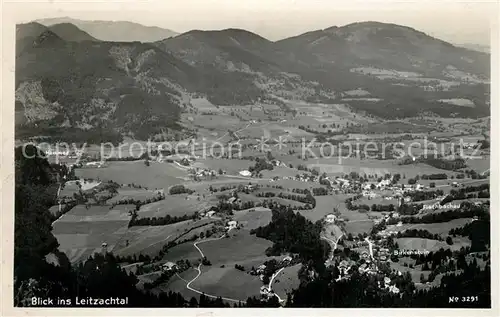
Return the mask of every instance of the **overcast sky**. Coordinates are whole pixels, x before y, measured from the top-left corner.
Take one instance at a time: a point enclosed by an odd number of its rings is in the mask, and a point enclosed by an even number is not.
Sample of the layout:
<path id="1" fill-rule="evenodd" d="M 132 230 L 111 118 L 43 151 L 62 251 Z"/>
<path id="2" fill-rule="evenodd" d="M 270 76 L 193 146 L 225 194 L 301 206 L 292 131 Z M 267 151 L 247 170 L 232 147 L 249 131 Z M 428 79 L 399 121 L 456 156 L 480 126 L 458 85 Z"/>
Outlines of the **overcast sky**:
<path id="1" fill-rule="evenodd" d="M 354 22 L 367 21 L 389 22 L 409 26 L 452 43 L 468 43 L 486 45 L 490 42 L 490 24 L 499 6 L 493 1 L 470 3 L 445 1 L 421 1 L 414 3 L 404 3 L 386 0 L 382 1 L 371 0 L 360 2 L 352 1 L 312 0 L 166 0 L 110 1 L 106 3 L 90 0 L 77 4 L 54 0 L 43 3 L 30 3 L 29 8 L 24 5 L 24 10 L 16 13 L 20 23 L 42 18 L 67 16 L 87 20 L 124 20 L 167 28 L 180 33 L 195 29 L 209 29 L 242 28 L 256 33 L 271 40 L 276 40 L 313 30 L 322 29 L 335 25 L 340 26 Z"/>

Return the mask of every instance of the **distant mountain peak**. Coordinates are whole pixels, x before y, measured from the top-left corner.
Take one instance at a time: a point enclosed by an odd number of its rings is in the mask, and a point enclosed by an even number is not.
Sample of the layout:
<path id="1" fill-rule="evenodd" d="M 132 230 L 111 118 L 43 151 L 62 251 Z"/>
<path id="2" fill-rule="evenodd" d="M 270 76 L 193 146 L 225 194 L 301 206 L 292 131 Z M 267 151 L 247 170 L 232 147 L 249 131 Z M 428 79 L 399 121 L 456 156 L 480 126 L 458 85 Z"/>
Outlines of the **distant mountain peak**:
<path id="1" fill-rule="evenodd" d="M 192 35 L 196 35 L 223 36 L 236 36 L 241 37 L 252 38 L 270 42 L 270 41 L 259 35 L 255 33 L 243 29 L 235 28 L 225 28 L 227 29 L 215 30 L 201 30 L 195 29 L 179 35 L 178 36 Z"/>
<path id="2" fill-rule="evenodd" d="M 49 29 L 58 35 L 58 36 L 67 41 L 79 42 L 86 41 L 98 41 L 86 32 L 82 30 L 73 24 L 68 22 L 64 22 L 50 26 Z"/>
<path id="3" fill-rule="evenodd" d="M 46 26 L 52 26 L 56 24 L 67 23 L 71 23 L 94 38 L 102 41 L 125 42 L 155 42 L 167 38 L 178 35 L 178 33 L 171 30 L 162 28 L 155 26 L 146 26 L 135 22 L 121 21 L 85 20 L 75 19 L 68 17 L 61 17 L 59 18 L 54 18 L 38 20 L 36 21 Z"/>

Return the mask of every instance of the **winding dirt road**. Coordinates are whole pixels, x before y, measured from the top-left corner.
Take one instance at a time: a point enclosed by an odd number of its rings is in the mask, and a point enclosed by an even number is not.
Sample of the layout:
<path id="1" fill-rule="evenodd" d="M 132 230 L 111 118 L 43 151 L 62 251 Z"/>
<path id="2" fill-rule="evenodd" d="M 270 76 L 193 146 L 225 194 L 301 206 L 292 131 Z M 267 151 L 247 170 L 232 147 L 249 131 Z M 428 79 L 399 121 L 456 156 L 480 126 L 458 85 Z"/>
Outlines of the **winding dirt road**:
<path id="1" fill-rule="evenodd" d="M 200 263 L 196 269 L 198 273 L 193 279 L 186 284 L 187 289 L 199 294 L 202 294 L 207 297 L 216 299 L 220 297 L 224 300 L 233 302 L 246 304 L 246 301 L 237 299 L 219 296 L 214 295 L 212 294 L 208 294 L 199 290 L 193 288 L 191 285 L 202 273 L 201 269 L 202 263 Z M 218 238 L 214 238 L 196 242 L 192 244 L 198 251 L 203 259 L 205 256 L 203 252 L 198 246 L 198 244 L 199 244 L 211 241 L 217 241 L 223 239 L 226 235 L 232 229 L 229 229 L 224 235 Z M 185 281 L 187 280 L 182 279 L 179 275 L 176 275 L 180 278 Z"/>
<path id="2" fill-rule="evenodd" d="M 271 278 L 269 283 L 268 290 L 270 293 L 272 290 L 272 285 L 273 281 L 278 274 L 285 268 L 283 267 L 273 274 Z M 280 298 L 280 296 L 276 293 L 273 294 L 279 299 L 277 300 L 281 303 L 285 301 L 284 300 Z"/>

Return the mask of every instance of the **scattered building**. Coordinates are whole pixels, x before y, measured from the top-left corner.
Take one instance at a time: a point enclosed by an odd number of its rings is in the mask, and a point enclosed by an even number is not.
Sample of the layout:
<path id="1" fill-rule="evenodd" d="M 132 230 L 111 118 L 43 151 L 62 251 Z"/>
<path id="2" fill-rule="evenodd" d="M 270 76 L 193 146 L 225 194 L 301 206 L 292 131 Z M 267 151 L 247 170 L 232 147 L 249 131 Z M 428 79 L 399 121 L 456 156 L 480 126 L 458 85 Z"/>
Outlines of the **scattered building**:
<path id="1" fill-rule="evenodd" d="M 162 269 L 165 271 L 169 271 L 174 269 L 178 266 L 175 263 L 171 262 L 167 262 L 162 265 Z"/>
<path id="2" fill-rule="evenodd" d="M 242 176 L 246 177 L 250 177 L 252 175 L 251 172 L 250 172 L 247 170 L 242 170 L 244 171 L 240 171 L 239 174 Z"/>
<path id="3" fill-rule="evenodd" d="M 282 261 L 283 262 L 291 262 L 293 260 L 291 256 L 285 256 Z"/>
<path id="4" fill-rule="evenodd" d="M 235 229 L 237 226 L 237 221 L 233 220 L 231 222 L 230 220 L 227 224 L 227 225 L 226 229 L 231 230 L 231 229 Z"/>
<path id="5" fill-rule="evenodd" d="M 266 298 L 269 294 L 269 288 L 267 286 L 263 285 L 263 287 L 262 285 L 260 289 L 260 293 L 262 296 L 266 296 Z"/>
<path id="6" fill-rule="evenodd" d="M 329 223 L 335 223 L 336 217 L 334 214 L 328 214 L 325 219 L 326 222 Z"/>
<path id="7" fill-rule="evenodd" d="M 399 294 L 400 291 L 399 290 L 395 285 L 391 285 L 390 287 L 389 285 L 389 291 L 395 294 Z"/>
<path id="8" fill-rule="evenodd" d="M 384 284 L 387 286 L 390 284 L 391 280 L 389 277 L 384 277 Z"/>
<path id="9" fill-rule="evenodd" d="M 98 161 L 94 161 L 96 162 L 89 162 L 85 163 L 85 166 L 88 167 L 95 167 L 99 168 L 102 167 L 103 163 Z"/>

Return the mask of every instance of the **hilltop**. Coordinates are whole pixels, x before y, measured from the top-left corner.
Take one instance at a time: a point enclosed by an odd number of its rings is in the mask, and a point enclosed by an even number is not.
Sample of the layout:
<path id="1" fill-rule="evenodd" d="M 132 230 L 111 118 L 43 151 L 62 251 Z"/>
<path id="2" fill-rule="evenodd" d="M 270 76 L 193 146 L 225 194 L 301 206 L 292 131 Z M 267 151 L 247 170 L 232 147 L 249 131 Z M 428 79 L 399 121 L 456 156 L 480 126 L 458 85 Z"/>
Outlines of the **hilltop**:
<path id="1" fill-rule="evenodd" d="M 97 39 L 104 41 L 129 42 L 133 42 L 137 41 L 142 42 L 151 42 L 177 35 L 177 33 L 171 30 L 153 26 L 145 26 L 141 24 L 125 21 L 100 21 L 98 20 L 90 21 L 70 18 L 68 17 L 63 17 L 59 18 L 54 18 L 37 20 L 37 22 L 46 26 L 50 26 L 63 23 L 69 23 L 74 25 Z"/>

